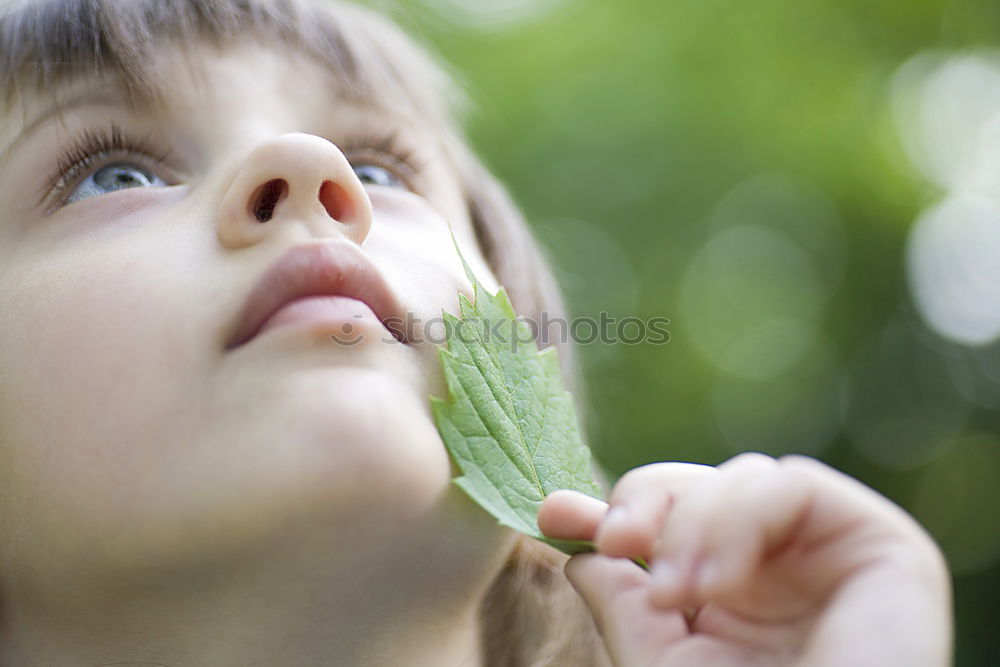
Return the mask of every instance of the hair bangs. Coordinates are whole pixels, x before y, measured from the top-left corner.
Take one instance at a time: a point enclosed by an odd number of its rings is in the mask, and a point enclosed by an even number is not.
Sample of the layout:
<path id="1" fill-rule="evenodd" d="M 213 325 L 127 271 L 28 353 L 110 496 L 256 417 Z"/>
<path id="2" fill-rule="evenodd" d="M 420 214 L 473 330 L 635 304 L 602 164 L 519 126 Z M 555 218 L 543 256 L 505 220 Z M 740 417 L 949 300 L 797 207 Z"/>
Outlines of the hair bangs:
<path id="1" fill-rule="evenodd" d="M 296 0 L 243 0 L 239 2 L 216 0 L 10 0 L 0 6 L 0 75 L 4 83 L 4 99 L 7 110 L 31 96 L 54 95 L 71 82 L 109 76 L 118 81 L 129 101 L 154 105 L 161 92 L 149 67 L 154 56 L 167 43 L 186 44 L 200 40 L 222 47 L 229 41 L 245 35 L 300 50 L 326 66 L 349 99 L 440 127 L 450 125 L 466 100 L 444 69 L 394 24 L 371 11 L 344 3 L 305 4 Z"/>

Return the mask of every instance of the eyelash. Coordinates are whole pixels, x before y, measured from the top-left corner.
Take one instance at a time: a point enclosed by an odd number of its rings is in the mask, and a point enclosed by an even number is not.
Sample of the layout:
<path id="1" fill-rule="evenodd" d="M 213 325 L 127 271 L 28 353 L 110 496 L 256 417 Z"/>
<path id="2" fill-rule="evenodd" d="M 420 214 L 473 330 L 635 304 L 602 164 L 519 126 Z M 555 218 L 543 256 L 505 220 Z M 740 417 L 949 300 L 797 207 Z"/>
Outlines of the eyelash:
<path id="1" fill-rule="evenodd" d="M 112 124 L 108 127 L 97 130 L 87 130 L 70 145 L 58 158 L 55 171 L 48 177 L 45 191 L 62 202 L 68 195 L 67 189 L 94 164 L 113 156 L 140 155 L 158 164 L 171 163 L 172 153 L 158 149 L 148 136 L 142 137 L 128 133 L 119 124 Z M 388 132 L 366 134 L 340 148 L 346 154 L 350 152 L 364 153 L 368 151 L 374 154 L 367 157 L 378 162 L 377 157 L 388 155 L 394 164 L 390 165 L 380 164 L 376 165 L 391 171 L 394 166 L 405 185 L 414 191 L 417 176 L 428 166 L 415 150 L 402 144 L 398 132 L 393 130 Z"/>
<path id="2" fill-rule="evenodd" d="M 112 156 L 139 154 L 160 163 L 170 162 L 170 152 L 158 150 L 148 137 L 139 137 L 125 132 L 122 127 L 113 123 L 109 127 L 96 130 L 87 130 L 72 143 L 58 158 L 55 170 L 46 181 L 46 191 L 54 198 L 65 199 L 69 187 L 77 181 L 80 176 L 96 163 Z"/>
<path id="3" fill-rule="evenodd" d="M 401 141 L 399 133 L 394 129 L 387 132 L 363 134 L 355 140 L 347 141 L 339 148 L 350 158 L 349 153 L 359 153 L 363 154 L 367 151 L 375 155 L 369 154 L 368 158 L 377 160 L 378 156 L 390 156 L 395 164 L 390 165 L 381 164 L 377 165 L 390 170 L 393 166 L 403 173 L 399 174 L 404 184 L 415 191 L 419 174 L 424 172 L 428 164 L 419 154 L 417 150 L 407 146 Z"/>

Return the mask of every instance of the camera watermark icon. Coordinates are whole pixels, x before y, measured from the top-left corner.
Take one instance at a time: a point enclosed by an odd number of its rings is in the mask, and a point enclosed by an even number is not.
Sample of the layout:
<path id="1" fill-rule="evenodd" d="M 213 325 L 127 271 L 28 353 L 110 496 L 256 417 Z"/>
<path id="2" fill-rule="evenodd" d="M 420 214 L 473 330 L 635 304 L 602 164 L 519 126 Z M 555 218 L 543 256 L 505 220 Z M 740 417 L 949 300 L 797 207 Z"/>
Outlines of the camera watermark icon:
<path id="1" fill-rule="evenodd" d="M 495 320 L 479 319 L 464 321 L 453 318 L 436 317 L 424 320 L 408 312 L 406 318 L 387 318 L 383 323 L 387 329 L 380 341 L 392 343 L 404 338 L 410 344 L 430 343 L 440 345 L 455 336 L 462 342 L 498 343 L 507 347 L 513 352 L 521 345 L 532 344 L 574 343 L 579 345 L 600 344 L 614 344 L 635 345 L 641 344 L 662 345 L 670 342 L 669 317 L 655 317 L 644 319 L 634 316 L 617 318 L 603 311 L 596 317 L 578 317 L 568 320 L 561 317 L 550 318 L 544 311 L 539 320 L 521 316 L 511 319 L 504 318 Z M 331 340 L 342 345 L 353 346 L 365 340 L 366 334 L 351 322 L 344 322 L 339 331 L 330 335 Z M 545 332 L 544 340 L 539 343 L 540 332 Z"/>

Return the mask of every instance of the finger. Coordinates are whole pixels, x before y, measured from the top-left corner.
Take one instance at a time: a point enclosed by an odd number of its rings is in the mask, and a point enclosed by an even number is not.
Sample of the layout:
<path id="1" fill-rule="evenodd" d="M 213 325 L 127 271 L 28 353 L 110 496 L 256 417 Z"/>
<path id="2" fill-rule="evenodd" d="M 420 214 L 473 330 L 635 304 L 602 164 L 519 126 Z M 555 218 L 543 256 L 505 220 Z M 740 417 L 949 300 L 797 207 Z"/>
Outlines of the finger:
<path id="1" fill-rule="evenodd" d="M 570 490 L 558 490 L 550 493 L 543 501 L 538 511 L 537 522 L 541 532 L 552 539 L 579 540 L 592 541 L 599 525 L 607 511 L 607 503 L 579 492 Z"/>
<path id="2" fill-rule="evenodd" d="M 754 457 L 737 457 L 719 468 L 724 485 L 704 510 L 702 539 L 694 583 L 700 597 L 717 599 L 740 592 L 754 581 L 754 574 L 764 561 L 789 556 L 788 582 L 798 589 L 822 598 L 840 579 L 842 574 L 871 559 L 884 556 L 884 541 L 902 533 L 903 527 L 891 503 L 854 480 L 817 461 L 803 457 L 786 457 L 776 460 L 758 455 Z"/>
<path id="3" fill-rule="evenodd" d="M 613 489 L 608 512 L 600 526 L 595 540 L 598 550 L 605 555 L 626 558 L 642 558 L 649 560 L 653 553 L 655 541 L 661 532 L 667 515 L 676 499 L 694 485 L 715 473 L 715 469 L 710 466 L 670 462 L 645 465 L 631 470 L 622 476 Z"/>
<path id="4" fill-rule="evenodd" d="M 801 531 L 804 520 L 812 507 L 816 489 L 804 476 L 772 459 L 735 466 L 728 473 L 729 480 L 722 492 L 716 494 L 706 509 L 705 527 L 693 583 L 698 595 L 703 599 L 710 597 L 714 599 L 741 591 L 750 582 L 764 557 L 783 545 L 790 545 Z"/>
<path id="5" fill-rule="evenodd" d="M 780 459 L 780 464 L 811 482 L 817 489 L 816 506 L 813 513 L 817 520 L 811 525 L 823 533 L 828 532 L 829 528 L 837 529 L 847 523 L 868 516 L 881 522 L 894 533 L 925 534 L 924 529 L 904 510 L 886 497 L 859 481 L 814 458 L 801 455 L 788 455 Z"/>
<path id="6" fill-rule="evenodd" d="M 571 556 L 565 567 L 566 576 L 588 606 L 615 665 L 634 665 L 653 664 L 653 658 L 674 642 L 688 635 L 687 621 L 678 609 L 656 609 L 649 604 L 648 589 L 649 574 L 628 561 L 592 553 Z"/>
<path id="7" fill-rule="evenodd" d="M 708 599 L 703 580 L 716 586 L 719 580 L 719 543 L 736 551 L 725 555 L 726 583 L 731 584 L 734 577 L 745 576 L 748 568 L 747 560 L 756 548 L 760 529 L 758 504 L 748 509 L 745 491 L 754 481 L 767 475 L 778 466 L 773 458 L 760 454 L 742 454 L 720 465 L 715 474 L 676 499 L 655 546 L 651 569 L 652 577 L 650 593 L 653 603 L 665 607 L 704 604 Z M 706 558 L 710 550 L 713 559 Z"/>

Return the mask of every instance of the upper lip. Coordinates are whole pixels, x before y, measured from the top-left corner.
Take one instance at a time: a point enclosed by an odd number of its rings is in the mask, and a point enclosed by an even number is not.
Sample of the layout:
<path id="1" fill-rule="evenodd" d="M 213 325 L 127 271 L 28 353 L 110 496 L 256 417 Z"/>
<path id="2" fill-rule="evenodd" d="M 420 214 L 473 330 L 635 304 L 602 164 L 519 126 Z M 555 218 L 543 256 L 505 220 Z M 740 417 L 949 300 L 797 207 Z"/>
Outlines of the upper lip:
<path id="1" fill-rule="evenodd" d="M 253 338 L 267 319 L 283 306 L 298 299 L 311 296 L 341 295 L 357 299 L 367 304 L 383 324 L 399 342 L 408 343 L 403 332 L 403 312 L 398 301 L 377 269 L 354 244 L 339 242 L 323 242 L 296 246 L 289 249 L 267 269 L 251 290 L 237 318 L 235 327 L 227 345 L 226 350 L 240 346 Z"/>

